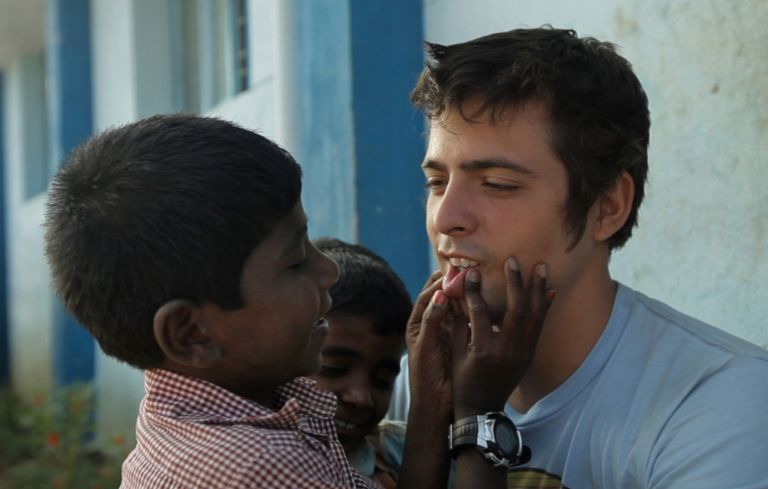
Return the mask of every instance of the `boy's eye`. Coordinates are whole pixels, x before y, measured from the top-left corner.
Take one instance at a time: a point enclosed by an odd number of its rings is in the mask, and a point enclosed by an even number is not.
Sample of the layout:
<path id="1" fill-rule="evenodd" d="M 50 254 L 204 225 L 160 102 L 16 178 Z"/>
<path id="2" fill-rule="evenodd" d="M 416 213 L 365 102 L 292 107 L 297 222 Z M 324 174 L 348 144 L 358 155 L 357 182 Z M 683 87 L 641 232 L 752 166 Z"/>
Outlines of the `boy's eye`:
<path id="1" fill-rule="evenodd" d="M 300 269 L 304 267 L 306 265 L 307 261 L 306 256 L 299 261 L 295 263 L 288 268 L 293 269 Z"/>
<path id="2" fill-rule="evenodd" d="M 340 377 L 346 374 L 348 369 L 344 367 L 339 367 L 326 365 L 322 365 L 319 371 L 319 374 L 326 377 Z"/>
<path id="3" fill-rule="evenodd" d="M 399 373 L 399 372 L 388 371 L 389 369 L 384 370 L 386 371 L 376 373 L 371 377 L 371 381 L 374 387 L 381 390 L 390 390 L 394 387 L 394 383 Z"/>

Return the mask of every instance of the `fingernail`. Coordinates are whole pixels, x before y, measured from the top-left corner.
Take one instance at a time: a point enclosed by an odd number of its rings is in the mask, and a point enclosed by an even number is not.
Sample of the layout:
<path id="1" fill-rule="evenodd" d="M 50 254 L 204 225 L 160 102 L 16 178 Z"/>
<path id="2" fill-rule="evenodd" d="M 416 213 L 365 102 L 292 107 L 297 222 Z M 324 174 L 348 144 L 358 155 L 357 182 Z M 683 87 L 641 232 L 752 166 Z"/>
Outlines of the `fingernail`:
<path id="1" fill-rule="evenodd" d="M 441 290 L 437 290 L 433 296 L 433 303 L 439 306 L 442 306 L 446 304 L 448 299 L 445 293 Z"/>
<path id="2" fill-rule="evenodd" d="M 539 264 L 537 267 L 537 272 L 540 277 L 544 279 L 548 278 L 547 277 L 547 269 L 546 264 Z"/>
<path id="3" fill-rule="evenodd" d="M 511 270 L 516 272 L 519 271 L 519 265 L 516 259 L 511 257 L 507 259 L 507 267 Z"/>
<path id="4" fill-rule="evenodd" d="M 467 271 L 466 275 L 466 279 L 470 282 L 476 283 L 480 281 L 480 275 L 479 271 L 473 268 L 472 268 Z"/>
<path id="5" fill-rule="evenodd" d="M 547 300 L 551 303 L 554 299 L 556 295 L 556 293 L 554 289 L 549 289 L 546 293 Z"/>

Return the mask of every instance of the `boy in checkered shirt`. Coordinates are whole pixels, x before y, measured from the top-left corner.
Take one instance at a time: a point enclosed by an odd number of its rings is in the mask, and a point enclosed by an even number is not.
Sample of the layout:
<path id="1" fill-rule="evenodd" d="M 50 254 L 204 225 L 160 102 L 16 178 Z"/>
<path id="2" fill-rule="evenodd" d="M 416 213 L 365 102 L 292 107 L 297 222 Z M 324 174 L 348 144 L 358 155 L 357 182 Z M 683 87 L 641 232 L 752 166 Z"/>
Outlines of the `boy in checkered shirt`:
<path id="1" fill-rule="evenodd" d="M 145 371 L 146 393 L 140 407 L 136 430 L 137 445 L 123 464 L 122 488 L 266 488 L 377 487 L 349 466 L 334 428 L 335 398 L 302 376 L 317 372 L 328 325 L 325 316 L 332 304 L 328 291 L 340 274 L 335 262 L 317 250 L 307 236 L 307 220 L 300 200 L 301 170 L 289 154 L 264 137 L 219 119 L 180 115 L 151 117 L 95 136 L 72 153 L 54 179 L 47 201 L 46 248 L 54 285 L 66 308 L 92 333 L 105 353 Z M 452 369 L 441 361 L 438 329 L 447 316 L 446 298 L 436 289 L 434 276 L 418 300 L 409 332 L 413 394 L 401 487 L 438 487 L 444 483 L 448 457 L 445 436 L 454 409 L 487 408 L 504 392 L 469 400 L 461 386 L 489 372 L 483 362 L 461 353 Z M 498 472 L 475 451 L 457 452 L 457 466 L 483 487 L 504 487 Z M 543 297 L 543 284 L 536 284 L 536 293 Z"/>

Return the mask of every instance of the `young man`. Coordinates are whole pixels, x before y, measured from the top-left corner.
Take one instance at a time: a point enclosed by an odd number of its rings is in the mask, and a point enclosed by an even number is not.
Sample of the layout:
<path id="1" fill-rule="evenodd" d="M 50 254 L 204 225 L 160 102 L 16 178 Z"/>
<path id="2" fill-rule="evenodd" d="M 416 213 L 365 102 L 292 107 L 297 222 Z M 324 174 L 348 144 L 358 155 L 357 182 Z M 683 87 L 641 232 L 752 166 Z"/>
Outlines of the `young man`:
<path id="1" fill-rule="evenodd" d="M 300 200 L 301 170 L 291 156 L 272 142 L 252 132 L 218 119 L 181 115 L 154 116 L 98 135 L 75 150 L 55 177 L 47 200 L 46 249 L 55 288 L 65 306 L 94 336 L 105 353 L 145 371 L 146 394 L 137 419 L 137 445 L 123 465 L 123 488 L 302 488 L 375 487 L 373 482 L 349 467 L 334 428 L 335 396 L 319 391 L 304 377 L 320 368 L 320 351 L 329 330 L 325 316 L 332 304 L 328 290 L 338 278 L 338 267 L 307 239 L 307 220 Z M 507 384 L 480 396 L 464 387 L 484 372 L 483 357 L 459 345 L 456 350 L 464 368 L 454 373 L 431 355 L 439 339 L 435 326 L 447 313 L 443 294 L 420 297 L 417 320 L 410 324 L 413 409 L 405 460 L 411 469 L 401 474 L 401 488 L 438 487 L 445 478 L 445 416 L 435 416 L 428 401 L 441 398 L 444 412 L 475 407 L 498 408 L 498 397 L 512 391 Z M 542 279 L 527 287 L 510 284 L 511 289 L 532 300 L 533 308 L 521 308 L 520 326 L 540 328 L 545 310 L 541 301 L 546 285 Z M 477 481 L 493 480 L 498 488 L 498 471 L 481 462 L 480 453 L 464 453 L 456 464 Z M 500 354 L 490 357 L 513 370 L 521 370 L 517 363 Z"/>
<path id="2" fill-rule="evenodd" d="M 319 371 L 310 378 L 317 380 L 317 388 L 333 392 L 337 396 L 336 429 L 350 464 L 362 473 L 375 479 L 385 488 L 395 488 L 402 461 L 405 427 L 401 423 L 381 422 L 388 410 L 395 379 L 400 371 L 400 361 L 405 349 L 405 330 L 412 308 L 412 303 L 405 285 L 386 261 L 363 246 L 347 243 L 337 239 L 324 238 L 314 241 L 315 246 L 339 265 L 340 279 L 329 289 L 333 304 L 326 316 L 329 322 L 329 333 L 322 350 L 322 364 Z"/>
<path id="3" fill-rule="evenodd" d="M 615 282 L 609 274 L 609 256 L 631 236 L 645 188 L 650 123 L 646 96 L 628 62 L 617 54 L 611 44 L 577 36 L 573 31 L 543 28 L 513 30 L 450 46 L 429 44 L 429 62 L 412 94 L 412 102 L 426 113 L 430 122 L 428 149 L 422 166 L 428 186 L 427 230 L 443 274 L 442 289 L 464 312 L 472 310 L 463 292 L 470 275 L 482 277 L 481 295 L 494 325 L 509 313 L 505 297 L 504 260 L 512 254 L 527 275 L 537 261 L 549 264 L 549 284 L 558 294 L 548 314 L 529 368 L 512 393 L 505 408 L 533 452 L 529 463 L 509 474 L 508 487 L 637 488 L 768 488 L 765 453 L 768 449 L 768 353 Z M 498 370 L 497 380 L 511 374 Z"/>

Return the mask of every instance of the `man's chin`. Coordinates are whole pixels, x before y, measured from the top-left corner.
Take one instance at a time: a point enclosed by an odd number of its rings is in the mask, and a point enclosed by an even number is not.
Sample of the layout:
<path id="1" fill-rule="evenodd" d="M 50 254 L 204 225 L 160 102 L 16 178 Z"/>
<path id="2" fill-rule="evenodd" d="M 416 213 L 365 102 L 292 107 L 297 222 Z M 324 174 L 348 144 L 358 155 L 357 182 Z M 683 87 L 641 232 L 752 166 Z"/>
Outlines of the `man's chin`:
<path id="1" fill-rule="evenodd" d="M 506 311 L 506 304 L 498 305 L 486 301 L 486 310 L 490 318 L 491 324 L 501 325 Z M 458 303 L 464 316 L 468 319 L 470 317 L 469 312 L 469 308 L 465 298 L 462 298 Z"/>

